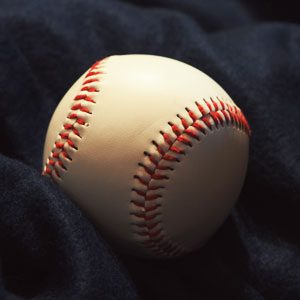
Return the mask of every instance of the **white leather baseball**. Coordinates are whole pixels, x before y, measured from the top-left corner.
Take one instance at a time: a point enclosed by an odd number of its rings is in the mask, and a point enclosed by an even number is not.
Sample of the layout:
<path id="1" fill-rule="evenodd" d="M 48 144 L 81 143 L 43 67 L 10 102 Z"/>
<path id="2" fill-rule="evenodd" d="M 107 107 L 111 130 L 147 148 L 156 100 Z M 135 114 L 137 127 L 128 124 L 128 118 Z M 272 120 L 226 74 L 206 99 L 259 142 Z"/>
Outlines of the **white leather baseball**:
<path id="1" fill-rule="evenodd" d="M 60 102 L 50 122 L 44 148 L 44 174 L 52 177 L 78 204 L 94 222 L 103 236 L 119 249 L 138 256 L 167 257 L 178 256 L 201 247 L 225 220 L 238 197 L 244 180 L 247 166 L 250 128 L 243 114 L 229 96 L 216 82 L 199 70 L 182 62 L 163 57 L 148 55 L 114 55 L 94 64 L 70 89 Z"/>

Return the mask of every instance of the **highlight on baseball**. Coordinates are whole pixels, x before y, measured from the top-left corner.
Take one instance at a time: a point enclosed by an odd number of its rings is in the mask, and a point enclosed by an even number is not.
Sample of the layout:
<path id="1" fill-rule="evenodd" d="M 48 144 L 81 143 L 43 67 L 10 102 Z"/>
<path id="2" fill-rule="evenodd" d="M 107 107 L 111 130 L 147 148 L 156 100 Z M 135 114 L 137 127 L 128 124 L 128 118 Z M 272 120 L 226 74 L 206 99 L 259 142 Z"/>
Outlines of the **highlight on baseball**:
<path id="1" fill-rule="evenodd" d="M 118 251 L 132 255 L 149 258 L 173 258 L 196 250 L 206 243 L 226 219 L 237 200 L 243 184 L 247 168 L 250 128 L 243 113 L 221 86 L 201 71 L 185 63 L 169 58 L 151 55 L 132 54 L 111 56 L 97 62 L 78 79 L 59 103 L 50 122 L 44 146 L 43 174 L 55 180 L 61 187 L 78 205 L 91 220 L 104 238 Z"/>

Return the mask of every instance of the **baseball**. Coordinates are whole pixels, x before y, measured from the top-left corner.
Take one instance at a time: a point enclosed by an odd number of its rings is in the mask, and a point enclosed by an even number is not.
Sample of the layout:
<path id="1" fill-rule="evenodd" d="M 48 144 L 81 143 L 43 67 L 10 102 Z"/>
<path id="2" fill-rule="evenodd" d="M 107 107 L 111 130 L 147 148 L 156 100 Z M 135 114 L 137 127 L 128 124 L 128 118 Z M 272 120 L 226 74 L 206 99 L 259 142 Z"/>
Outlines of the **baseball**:
<path id="1" fill-rule="evenodd" d="M 241 190 L 247 169 L 250 128 L 241 110 L 218 84 L 204 73 L 189 65 L 173 59 L 150 55 L 114 55 L 97 62 L 80 77 L 61 100 L 52 117 L 45 141 L 43 163 L 43 174 L 55 180 L 62 188 L 78 205 L 93 222 L 101 234 L 119 251 L 142 257 L 171 258 L 199 249 L 212 235 L 225 220 L 238 197 Z"/>

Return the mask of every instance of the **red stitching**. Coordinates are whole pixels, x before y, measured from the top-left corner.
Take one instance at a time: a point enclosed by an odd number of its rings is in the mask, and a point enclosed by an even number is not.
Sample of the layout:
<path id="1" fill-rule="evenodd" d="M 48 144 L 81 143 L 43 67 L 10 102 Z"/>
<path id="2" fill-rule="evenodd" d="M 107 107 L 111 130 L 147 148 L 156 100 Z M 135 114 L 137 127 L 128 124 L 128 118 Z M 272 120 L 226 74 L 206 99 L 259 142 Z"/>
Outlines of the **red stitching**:
<path id="1" fill-rule="evenodd" d="M 83 86 L 84 85 L 91 83 L 97 82 L 100 81 L 96 78 L 90 78 L 92 79 L 87 79 L 87 80 L 83 82 Z"/>
<path id="2" fill-rule="evenodd" d="M 94 87 L 84 86 L 86 87 L 82 87 L 81 90 L 82 91 L 95 92 L 99 92 L 99 90 Z"/>
<path id="3" fill-rule="evenodd" d="M 166 237 L 160 220 L 155 218 L 162 214 L 159 210 L 162 205 L 155 201 L 163 196 L 158 192 L 164 188 L 164 181 L 170 178 L 162 173 L 162 170 L 174 170 L 169 166 L 164 166 L 161 162 L 180 162 L 179 157 L 185 154 L 185 149 L 192 146 L 195 141 L 200 141 L 202 137 L 198 134 L 206 135 L 215 128 L 221 127 L 230 126 L 240 129 L 250 136 L 251 132 L 248 122 L 242 112 L 233 104 L 226 103 L 217 97 L 216 99 L 210 98 L 210 102 L 204 99 L 204 103 L 202 106 L 199 102 L 195 102 L 198 113 L 193 109 L 185 108 L 192 120 L 190 124 L 183 116 L 177 115 L 180 120 L 183 129 L 171 122 L 168 122 L 171 130 L 176 136 L 172 141 L 170 134 L 160 131 L 165 143 L 164 146 L 155 141 L 152 141 L 158 155 L 148 153 L 146 150 L 144 154 L 153 166 L 147 166 L 143 163 L 138 164 L 146 175 L 135 174 L 133 178 L 143 185 L 143 189 L 134 187 L 131 191 L 143 199 L 139 200 L 132 199 L 131 203 L 135 209 L 131 210 L 131 215 L 140 220 L 133 223 L 134 232 L 143 238 L 142 244 L 151 250 L 156 254 L 170 257 L 178 255 L 185 251 L 182 247 L 171 241 Z M 155 187 L 151 186 L 154 180 L 162 181 L 160 185 Z M 175 145 L 175 142 L 179 143 L 182 147 Z M 153 194 L 153 190 L 158 191 Z M 198 118 L 199 112 L 201 116 Z"/>
<path id="4" fill-rule="evenodd" d="M 100 81 L 100 75 L 103 74 L 100 69 L 105 59 L 102 60 L 96 62 L 88 71 L 85 77 L 87 79 L 83 82 L 79 92 L 73 99 L 74 102 L 67 117 L 68 122 L 63 125 L 63 130 L 58 135 L 58 139 L 55 141 L 54 146 L 49 156 L 43 171 L 44 176 L 45 175 L 53 176 L 55 173 L 57 177 L 61 178 L 61 169 L 67 170 L 67 167 L 63 164 L 62 158 L 72 161 L 71 153 L 67 152 L 69 147 L 74 150 L 78 150 L 78 147 L 74 138 L 74 135 L 80 138 L 82 138 L 79 132 L 78 128 L 85 125 L 87 120 L 84 114 L 92 114 L 91 109 L 89 106 L 95 104 L 95 93 L 99 93 L 99 89 L 94 84 Z M 74 113 L 75 111 L 79 113 Z"/>
<path id="5" fill-rule="evenodd" d="M 83 100 L 89 102 L 95 103 L 95 101 L 90 96 L 82 94 L 77 95 L 74 99 L 75 101 L 79 100 Z"/>

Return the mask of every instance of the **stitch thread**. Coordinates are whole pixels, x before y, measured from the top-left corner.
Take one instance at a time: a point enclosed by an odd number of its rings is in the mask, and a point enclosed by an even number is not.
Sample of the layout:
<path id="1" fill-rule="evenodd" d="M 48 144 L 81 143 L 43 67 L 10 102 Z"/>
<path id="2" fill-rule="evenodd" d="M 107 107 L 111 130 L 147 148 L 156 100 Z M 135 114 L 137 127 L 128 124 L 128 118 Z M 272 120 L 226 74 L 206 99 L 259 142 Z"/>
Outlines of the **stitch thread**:
<path id="1" fill-rule="evenodd" d="M 79 92 L 74 98 L 67 118 L 67 122 L 63 124 L 63 128 L 61 132 L 59 132 L 58 137 L 44 167 L 43 175 L 53 176 L 55 174 L 57 178 L 61 179 L 61 172 L 68 170 L 64 163 L 63 159 L 72 161 L 72 156 L 68 149 L 79 150 L 74 137 L 82 138 L 80 133 L 80 129 L 87 124 L 87 117 L 92 114 L 92 110 L 86 105 L 93 105 L 96 103 L 95 96 L 100 91 L 94 84 L 100 82 L 102 73 L 101 68 L 106 58 L 93 64 L 88 71 L 85 77 Z"/>
<path id="2" fill-rule="evenodd" d="M 187 252 L 182 246 L 170 240 L 166 235 L 164 231 L 162 221 L 160 220 L 162 204 L 160 199 L 162 198 L 161 190 L 165 188 L 165 180 L 169 180 L 168 171 L 174 171 L 172 164 L 180 162 L 182 156 L 186 154 L 185 150 L 189 147 L 192 147 L 194 142 L 200 140 L 211 131 L 220 127 L 231 126 L 243 131 L 248 135 L 252 134 L 248 123 L 242 112 L 234 105 L 225 102 L 216 97 L 216 99 L 210 98 L 211 103 L 203 98 L 204 106 L 196 101 L 195 103 L 196 109 L 185 108 L 191 119 L 190 122 L 178 114 L 182 128 L 172 122 L 168 122 L 170 129 L 170 133 L 159 131 L 164 141 L 161 143 L 151 141 L 155 148 L 154 153 L 144 152 L 144 160 L 148 163 L 138 162 L 139 169 L 134 176 L 134 187 L 132 188 L 131 213 L 134 219 L 132 223 L 134 232 L 143 245 L 151 250 L 154 254 L 172 257 Z"/>

